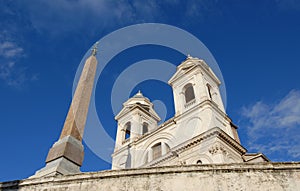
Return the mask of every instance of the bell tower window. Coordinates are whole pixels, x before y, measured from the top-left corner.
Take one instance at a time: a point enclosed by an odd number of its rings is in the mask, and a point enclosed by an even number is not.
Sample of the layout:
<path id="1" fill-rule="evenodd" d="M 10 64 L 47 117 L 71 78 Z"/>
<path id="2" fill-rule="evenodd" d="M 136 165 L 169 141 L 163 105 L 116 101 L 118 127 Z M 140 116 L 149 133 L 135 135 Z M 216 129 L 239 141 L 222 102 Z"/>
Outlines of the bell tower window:
<path id="1" fill-rule="evenodd" d="M 125 126 L 125 140 L 130 138 L 131 128 L 131 122 L 127 122 Z"/>
<path id="2" fill-rule="evenodd" d="M 189 84 L 187 84 L 184 88 L 185 102 L 187 103 L 195 99 L 195 96 L 193 86 L 190 82 Z"/>
<path id="3" fill-rule="evenodd" d="M 211 86 L 209 84 L 205 85 L 207 86 L 208 94 L 210 99 L 212 100 Z"/>
<path id="4" fill-rule="evenodd" d="M 143 130 L 142 134 L 145 134 L 149 131 L 148 126 L 149 126 L 148 123 L 144 122 L 143 125 L 143 129 L 141 130 Z"/>

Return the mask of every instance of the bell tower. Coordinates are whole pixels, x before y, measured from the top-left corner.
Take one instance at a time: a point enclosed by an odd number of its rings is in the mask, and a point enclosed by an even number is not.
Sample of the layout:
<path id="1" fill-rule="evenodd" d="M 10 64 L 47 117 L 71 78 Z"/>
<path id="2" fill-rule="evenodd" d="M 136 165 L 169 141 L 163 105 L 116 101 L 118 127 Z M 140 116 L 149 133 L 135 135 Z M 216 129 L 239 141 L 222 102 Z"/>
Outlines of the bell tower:
<path id="1" fill-rule="evenodd" d="M 218 78 L 204 60 L 192 57 L 188 55 L 187 59 L 180 64 L 177 68 L 177 71 L 169 81 L 169 84 L 172 86 L 174 98 L 175 112 L 175 116 L 186 116 L 186 118 L 190 118 L 197 117 L 201 118 L 202 124 L 202 129 L 193 132 L 199 134 L 209 130 L 215 127 L 220 127 L 224 131 L 230 136 L 239 142 L 239 139 L 237 135 L 236 128 L 231 124 L 231 120 L 226 114 L 219 87 L 222 84 Z"/>
<path id="2" fill-rule="evenodd" d="M 115 147 L 114 152 L 112 156 L 112 168 L 132 168 L 136 167 L 136 163 L 140 161 L 138 157 L 135 157 L 139 151 L 135 149 L 134 144 L 135 141 L 157 128 L 157 124 L 160 120 L 160 118 L 153 108 L 153 105 L 148 98 L 144 97 L 140 90 L 138 93 L 128 100 L 123 104 L 123 108 L 115 118 L 118 123 L 116 139 Z"/>
<path id="3" fill-rule="evenodd" d="M 210 101 L 216 105 L 218 109 L 225 113 L 224 107 L 220 92 L 219 87 L 221 83 L 220 81 L 210 68 L 204 61 L 197 58 L 194 58 L 188 55 L 187 59 L 180 64 L 177 68 L 177 71 L 169 81 L 169 84 L 172 86 L 174 98 L 175 110 L 176 115 L 181 114 L 188 110 L 194 105 L 196 105 L 205 101 Z"/>

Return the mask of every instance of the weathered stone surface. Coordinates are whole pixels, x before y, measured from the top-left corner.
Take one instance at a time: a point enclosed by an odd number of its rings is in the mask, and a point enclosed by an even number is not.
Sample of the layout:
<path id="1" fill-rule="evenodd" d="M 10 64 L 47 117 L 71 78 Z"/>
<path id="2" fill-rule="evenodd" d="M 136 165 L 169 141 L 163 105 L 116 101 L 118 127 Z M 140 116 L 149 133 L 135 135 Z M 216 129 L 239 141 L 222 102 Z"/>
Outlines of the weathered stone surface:
<path id="1" fill-rule="evenodd" d="M 49 191 L 65 191 L 74 190 L 78 191 L 83 190 L 96 191 L 100 190 L 109 191 L 135 191 L 139 190 L 180 191 L 188 190 L 223 191 L 239 190 L 256 191 L 258 190 L 263 191 L 267 190 L 274 191 L 295 191 L 300 189 L 300 162 L 296 163 L 257 163 L 249 164 L 245 163 L 210 165 L 176 166 L 136 169 L 103 171 L 91 173 L 83 173 L 74 175 L 47 177 L 0 183 L 0 190 L 5 191 L 11 190 L 12 191 L 38 190 Z"/>
<path id="2" fill-rule="evenodd" d="M 96 72 L 97 64 L 97 60 L 95 56 L 90 56 L 86 61 L 79 80 L 68 114 L 66 118 L 62 132 L 60 136 L 61 140 L 63 137 L 71 135 L 72 136 L 80 141 L 82 140 L 84 129 L 88 111 L 90 100 L 91 95 L 94 84 L 94 80 Z"/>
<path id="3" fill-rule="evenodd" d="M 80 173 L 80 168 L 78 165 L 63 157 L 61 157 L 57 159 L 47 163 L 45 167 L 40 170 L 37 171 L 36 174 L 28 178 L 34 178 L 46 176 L 65 175 L 71 174 L 75 174 Z"/>
<path id="4" fill-rule="evenodd" d="M 62 157 L 66 158 L 76 164 L 80 166 L 82 165 L 82 163 L 84 155 L 84 150 L 83 146 L 80 141 L 79 141 L 71 136 L 67 136 L 62 139 L 61 139 L 53 145 L 48 154 L 46 161 L 47 163 L 52 161 L 58 158 Z"/>
<path id="5" fill-rule="evenodd" d="M 78 172 L 83 160 L 84 155 L 84 151 L 82 143 L 82 139 L 88 111 L 90 100 L 91 95 L 93 88 L 97 65 L 97 60 L 93 53 L 86 61 L 83 69 L 72 101 L 69 110 L 59 139 L 52 147 L 49 151 L 46 161 L 46 166 L 43 168 L 37 171 L 33 177 L 49 176 L 55 174 L 69 174 Z"/>

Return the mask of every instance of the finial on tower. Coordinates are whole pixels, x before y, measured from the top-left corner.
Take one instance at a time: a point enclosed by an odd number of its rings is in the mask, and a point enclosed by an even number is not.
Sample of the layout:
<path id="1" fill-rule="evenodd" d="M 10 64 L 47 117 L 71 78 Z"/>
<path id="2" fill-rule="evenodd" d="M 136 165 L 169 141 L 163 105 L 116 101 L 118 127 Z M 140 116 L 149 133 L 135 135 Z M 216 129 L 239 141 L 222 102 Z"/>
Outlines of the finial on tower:
<path id="1" fill-rule="evenodd" d="M 134 97 L 136 98 L 140 98 L 144 97 L 140 90 L 139 89 L 138 93 L 136 93 Z"/>
<path id="2" fill-rule="evenodd" d="M 189 54 L 187 54 L 187 59 L 191 59 L 193 57 Z"/>
<path id="3" fill-rule="evenodd" d="M 96 42 L 93 47 L 92 50 L 92 55 L 95 56 L 96 56 L 98 48 L 98 46 L 99 42 Z"/>

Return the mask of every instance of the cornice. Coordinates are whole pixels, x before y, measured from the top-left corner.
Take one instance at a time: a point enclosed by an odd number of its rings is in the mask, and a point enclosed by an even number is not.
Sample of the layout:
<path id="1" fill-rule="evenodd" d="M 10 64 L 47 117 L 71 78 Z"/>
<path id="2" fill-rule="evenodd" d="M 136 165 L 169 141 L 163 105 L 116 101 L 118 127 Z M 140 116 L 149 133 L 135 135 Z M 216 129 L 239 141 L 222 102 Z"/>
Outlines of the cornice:
<path id="1" fill-rule="evenodd" d="M 32 178 L 20 180 L 5 182 L 0 183 L 0 189 L 15 189 L 16 187 L 20 189 L 24 189 L 28 186 L 34 185 L 38 185 L 53 184 L 58 185 L 62 183 L 69 184 L 76 182 L 80 183 L 82 181 L 88 181 L 111 178 L 134 177 L 138 178 L 144 176 L 150 177 L 151 175 L 162 174 L 170 174 L 174 175 L 174 173 L 178 174 L 189 173 L 202 173 L 204 172 L 214 174 L 217 172 L 221 173 L 236 172 L 240 173 L 245 172 L 248 174 L 250 172 L 268 172 L 272 171 L 280 173 L 281 172 L 295 172 L 295 173 L 300 171 L 300 162 L 264 162 L 260 163 L 242 163 L 220 164 L 213 164 L 191 165 L 178 165 L 155 167 L 137 168 L 117 170 L 107 170 L 95 172 L 87 172 L 76 174 L 61 176 L 52 176 L 40 178 Z"/>
<path id="2" fill-rule="evenodd" d="M 176 156 L 177 153 L 181 153 L 189 149 L 190 148 L 200 144 L 202 142 L 212 137 L 217 137 L 221 139 L 230 146 L 232 147 L 240 153 L 241 153 L 241 155 L 245 154 L 247 150 L 241 145 L 224 132 L 223 130 L 218 127 L 215 127 L 211 129 L 187 141 L 175 147 L 167 154 L 156 160 L 152 161 L 144 166 L 155 166 L 171 158 Z"/>

